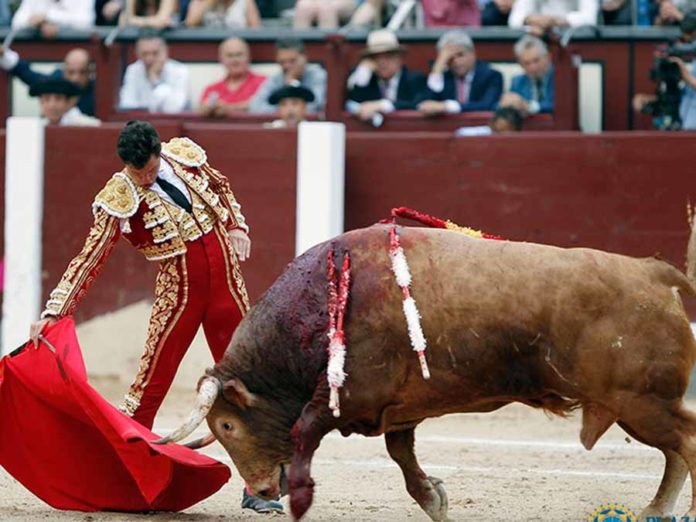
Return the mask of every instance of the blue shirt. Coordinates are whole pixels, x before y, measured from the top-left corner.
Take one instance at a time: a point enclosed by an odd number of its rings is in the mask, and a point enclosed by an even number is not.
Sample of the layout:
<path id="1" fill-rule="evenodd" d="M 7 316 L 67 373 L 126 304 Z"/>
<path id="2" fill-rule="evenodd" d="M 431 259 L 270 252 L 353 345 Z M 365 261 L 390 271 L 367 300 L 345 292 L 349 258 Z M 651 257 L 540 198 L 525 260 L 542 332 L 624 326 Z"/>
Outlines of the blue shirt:
<path id="1" fill-rule="evenodd" d="M 687 130 L 696 130 L 696 91 L 691 86 L 687 85 L 683 88 L 679 111 L 682 124 L 682 129 Z M 696 76 L 696 61 L 691 63 L 691 74 Z"/>

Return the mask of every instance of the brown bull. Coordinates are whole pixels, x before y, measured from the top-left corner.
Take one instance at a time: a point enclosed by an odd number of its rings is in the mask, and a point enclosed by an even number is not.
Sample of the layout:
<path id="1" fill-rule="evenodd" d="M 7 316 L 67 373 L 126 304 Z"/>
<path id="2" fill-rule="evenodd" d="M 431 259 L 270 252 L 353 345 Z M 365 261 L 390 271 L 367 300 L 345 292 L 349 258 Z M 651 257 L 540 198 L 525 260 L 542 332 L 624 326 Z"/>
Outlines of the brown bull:
<path id="1" fill-rule="evenodd" d="M 664 452 L 666 463 L 662 484 L 642 516 L 670 514 L 689 471 L 696 494 L 696 417 L 682 403 L 696 355 L 696 345 L 678 291 L 694 294 L 694 286 L 683 273 L 658 259 L 636 259 L 589 249 L 564 249 L 536 244 L 476 239 L 455 232 L 417 228 L 401 228 L 401 240 L 413 274 L 412 292 L 422 315 L 422 327 L 429 343 L 426 355 L 432 378 L 424 381 L 416 354 L 411 349 L 402 308 L 402 295 L 390 268 L 388 226 L 376 226 L 343 234 L 296 259 L 241 323 L 224 358 L 201 380 L 198 405 L 191 418 L 170 440 L 183 439 L 205 416 L 215 437 L 223 444 L 243 478 L 261 495 L 272 497 L 280 492 L 281 465 L 288 464 L 292 515 L 301 519 L 312 502 L 311 460 L 323 437 L 332 430 L 376 436 L 384 434 L 389 454 L 401 468 L 410 494 L 433 520 L 447 520 L 447 497 L 440 481 L 423 473 L 414 454 L 414 428 L 425 419 L 451 413 L 492 411 L 516 401 L 561 415 L 583 408 L 582 443 L 589 450 L 614 422 L 632 436 Z M 346 382 L 340 393 L 341 416 L 335 419 L 328 407 L 329 391 L 325 377 L 327 364 L 327 298 L 326 261 L 329 248 L 352 253 L 352 282 L 346 326 L 347 343 Z M 687 514 L 696 517 L 696 503 Z"/>

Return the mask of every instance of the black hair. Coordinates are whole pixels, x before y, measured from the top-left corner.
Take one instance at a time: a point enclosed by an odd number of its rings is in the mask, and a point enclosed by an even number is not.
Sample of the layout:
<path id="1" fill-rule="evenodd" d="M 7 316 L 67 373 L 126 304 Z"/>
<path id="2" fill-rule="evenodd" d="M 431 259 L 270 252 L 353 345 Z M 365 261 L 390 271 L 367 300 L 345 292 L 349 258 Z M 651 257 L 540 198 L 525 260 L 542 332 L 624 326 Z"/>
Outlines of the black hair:
<path id="1" fill-rule="evenodd" d="M 149 122 L 136 120 L 133 120 L 128 122 L 124 128 L 120 132 L 117 144 L 117 153 L 123 162 L 141 168 L 145 166 L 153 155 L 159 156 L 161 149 L 161 143 L 160 138 L 156 130 Z"/>
<path id="2" fill-rule="evenodd" d="M 686 12 L 680 24 L 680 28 L 682 33 L 690 34 L 696 32 L 696 9 L 693 9 Z"/>
<path id="3" fill-rule="evenodd" d="M 523 116 L 520 111 L 512 107 L 501 107 L 496 110 L 492 119 L 492 123 L 493 122 L 499 119 L 507 121 L 518 131 L 522 129 L 523 123 Z"/>
<path id="4" fill-rule="evenodd" d="M 286 49 L 295 50 L 303 55 L 305 51 L 303 42 L 299 38 L 289 37 L 287 38 L 282 38 L 277 40 L 276 45 L 276 50 L 288 50 Z"/>

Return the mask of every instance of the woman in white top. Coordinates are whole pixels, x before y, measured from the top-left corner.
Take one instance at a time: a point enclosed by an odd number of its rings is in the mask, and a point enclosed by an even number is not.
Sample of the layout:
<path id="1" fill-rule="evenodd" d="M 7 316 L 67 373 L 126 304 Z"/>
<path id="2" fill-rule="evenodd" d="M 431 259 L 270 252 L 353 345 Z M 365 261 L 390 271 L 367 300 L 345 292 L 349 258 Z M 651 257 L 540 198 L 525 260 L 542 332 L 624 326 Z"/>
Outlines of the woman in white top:
<path id="1" fill-rule="evenodd" d="M 257 28 L 261 26 L 261 18 L 255 0 L 191 0 L 184 25 L 188 27 L 204 26 L 209 27 L 222 27 L 239 29 L 246 28 Z"/>

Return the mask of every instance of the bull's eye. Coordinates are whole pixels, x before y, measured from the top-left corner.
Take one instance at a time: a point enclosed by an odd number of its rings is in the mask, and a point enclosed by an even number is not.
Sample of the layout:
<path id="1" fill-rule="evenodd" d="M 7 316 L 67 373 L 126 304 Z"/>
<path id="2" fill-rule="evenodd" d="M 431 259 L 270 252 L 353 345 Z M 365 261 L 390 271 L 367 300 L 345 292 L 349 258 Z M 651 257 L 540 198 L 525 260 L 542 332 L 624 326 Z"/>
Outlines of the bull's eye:
<path id="1" fill-rule="evenodd" d="M 233 430 L 232 429 L 232 425 L 228 422 L 225 422 L 223 425 L 224 430 L 229 431 Z"/>

